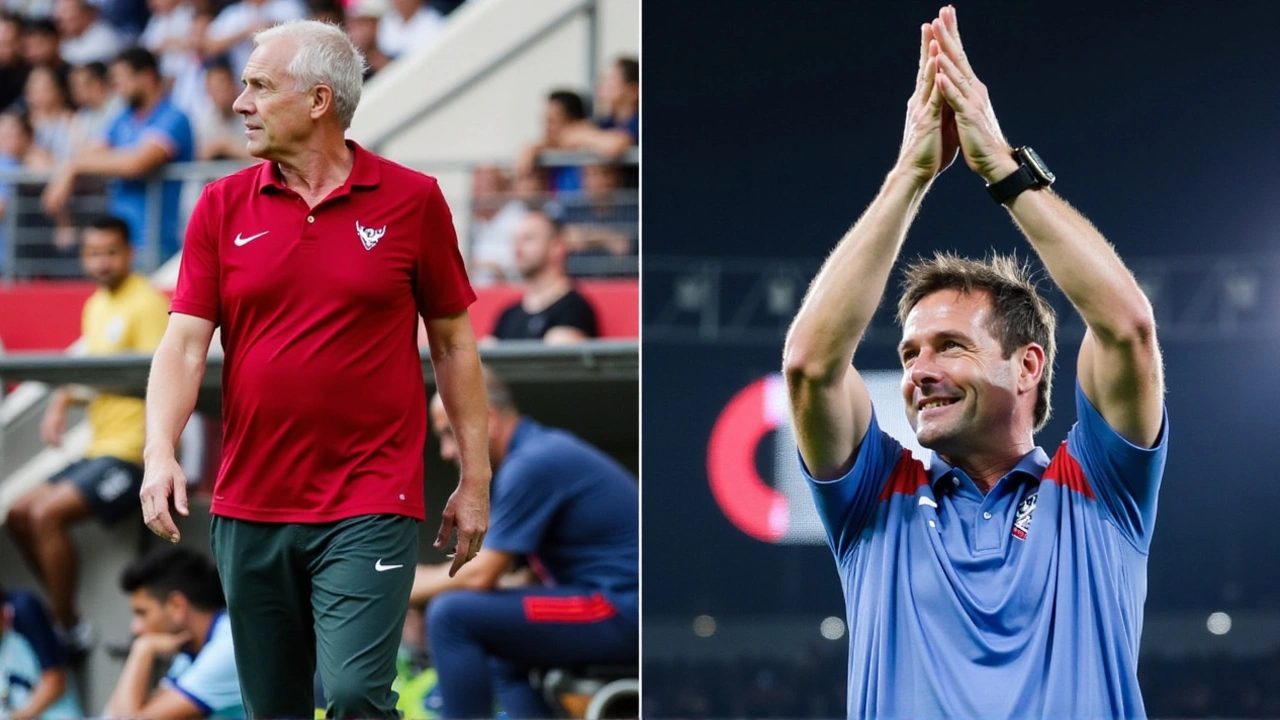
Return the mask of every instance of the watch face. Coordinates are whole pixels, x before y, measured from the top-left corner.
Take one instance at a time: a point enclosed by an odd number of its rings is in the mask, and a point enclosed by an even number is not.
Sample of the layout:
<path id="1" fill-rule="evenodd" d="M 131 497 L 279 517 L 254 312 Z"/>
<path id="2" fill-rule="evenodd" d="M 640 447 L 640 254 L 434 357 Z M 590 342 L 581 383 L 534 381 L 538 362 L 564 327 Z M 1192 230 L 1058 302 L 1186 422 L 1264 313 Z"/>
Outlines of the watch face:
<path id="1" fill-rule="evenodd" d="M 1053 183 L 1056 178 L 1054 174 L 1049 170 L 1038 155 L 1031 147 L 1024 147 L 1018 149 L 1018 153 L 1027 166 L 1042 184 L 1047 186 Z"/>

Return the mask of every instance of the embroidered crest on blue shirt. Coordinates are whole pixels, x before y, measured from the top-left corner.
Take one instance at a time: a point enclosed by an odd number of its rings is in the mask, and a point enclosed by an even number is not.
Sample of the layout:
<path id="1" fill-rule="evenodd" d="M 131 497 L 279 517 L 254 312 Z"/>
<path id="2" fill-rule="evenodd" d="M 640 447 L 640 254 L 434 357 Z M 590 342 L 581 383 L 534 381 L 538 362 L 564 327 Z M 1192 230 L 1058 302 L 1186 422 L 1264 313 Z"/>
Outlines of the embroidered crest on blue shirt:
<path id="1" fill-rule="evenodd" d="M 1013 536 L 1021 540 L 1025 540 L 1032 519 L 1032 515 L 1036 506 L 1038 492 L 1032 492 L 1023 499 L 1017 508 L 1015 520 L 1012 530 Z"/>

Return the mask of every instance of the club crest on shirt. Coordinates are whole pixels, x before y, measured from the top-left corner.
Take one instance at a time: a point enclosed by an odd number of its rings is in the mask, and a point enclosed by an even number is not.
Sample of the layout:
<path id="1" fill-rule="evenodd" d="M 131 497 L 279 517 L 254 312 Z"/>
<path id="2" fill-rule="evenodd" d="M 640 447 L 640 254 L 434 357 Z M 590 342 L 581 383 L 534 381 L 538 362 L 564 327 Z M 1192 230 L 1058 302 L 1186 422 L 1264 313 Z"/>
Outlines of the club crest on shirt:
<path id="1" fill-rule="evenodd" d="M 1013 536 L 1021 540 L 1025 540 L 1037 502 L 1038 492 L 1032 492 L 1022 500 L 1017 509 L 1012 531 Z"/>
<path id="2" fill-rule="evenodd" d="M 386 226 L 380 229 L 367 228 L 362 226 L 357 220 L 356 228 L 362 243 L 366 250 L 371 250 L 378 242 L 385 233 Z"/>

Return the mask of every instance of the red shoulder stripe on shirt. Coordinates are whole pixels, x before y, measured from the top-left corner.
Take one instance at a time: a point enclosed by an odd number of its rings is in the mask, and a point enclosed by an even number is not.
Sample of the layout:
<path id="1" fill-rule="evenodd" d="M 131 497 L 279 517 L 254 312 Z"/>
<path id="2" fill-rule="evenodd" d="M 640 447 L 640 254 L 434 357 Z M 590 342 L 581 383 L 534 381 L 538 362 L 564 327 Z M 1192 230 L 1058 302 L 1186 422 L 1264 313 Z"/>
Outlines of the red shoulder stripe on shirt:
<path id="1" fill-rule="evenodd" d="M 878 500 L 883 501 L 889 499 L 896 493 L 911 495 L 915 493 L 918 488 L 928 483 L 928 477 L 924 469 L 923 464 L 914 458 L 908 449 L 904 448 L 901 453 Z"/>
<path id="2" fill-rule="evenodd" d="M 617 614 L 617 609 L 601 594 L 597 593 L 590 596 L 550 597 L 529 596 L 523 599 L 524 612 L 527 620 L 533 623 L 567 623 L 578 624 L 599 622 L 610 619 Z"/>
<path id="3" fill-rule="evenodd" d="M 1063 441 L 1045 471 L 1043 477 L 1091 499 L 1095 499 L 1094 492 L 1078 461 L 1071 456 L 1067 448 L 1067 442 Z"/>

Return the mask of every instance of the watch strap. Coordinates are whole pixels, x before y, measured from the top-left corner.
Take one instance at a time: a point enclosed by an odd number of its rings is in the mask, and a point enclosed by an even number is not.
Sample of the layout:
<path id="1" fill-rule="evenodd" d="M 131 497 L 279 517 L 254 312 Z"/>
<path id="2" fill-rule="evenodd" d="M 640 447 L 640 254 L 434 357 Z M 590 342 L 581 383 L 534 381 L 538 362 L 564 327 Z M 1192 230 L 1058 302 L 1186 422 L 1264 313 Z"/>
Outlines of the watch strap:
<path id="1" fill-rule="evenodd" d="M 1026 164 L 1022 162 L 1017 171 L 997 182 L 987 185 L 988 191 L 997 204 L 1003 205 L 1028 189 L 1042 185 L 1040 181 Z"/>

